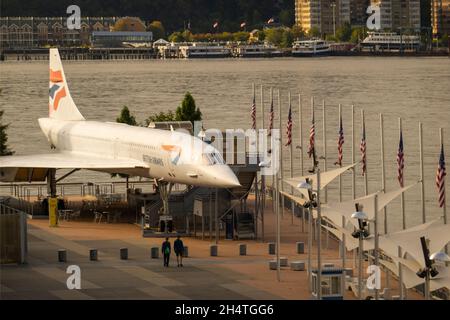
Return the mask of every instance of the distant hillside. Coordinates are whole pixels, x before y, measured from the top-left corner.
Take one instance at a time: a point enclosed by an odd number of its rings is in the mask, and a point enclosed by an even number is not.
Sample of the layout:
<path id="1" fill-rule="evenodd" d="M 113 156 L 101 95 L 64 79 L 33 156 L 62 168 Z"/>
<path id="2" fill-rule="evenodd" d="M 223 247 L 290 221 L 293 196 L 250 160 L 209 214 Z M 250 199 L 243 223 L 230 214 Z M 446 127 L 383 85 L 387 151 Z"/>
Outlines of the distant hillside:
<path id="1" fill-rule="evenodd" d="M 168 33 L 182 29 L 190 23 L 193 32 L 211 32 L 213 22 L 219 21 L 219 31 L 238 31 L 241 23 L 245 21 L 248 29 L 260 27 L 270 18 L 274 17 L 276 22 L 289 26 L 294 23 L 294 0 L 19 0 L 0 0 L 0 16 L 65 16 L 67 7 L 72 4 L 80 5 L 82 16 L 138 16 L 146 21 L 161 20 Z"/>

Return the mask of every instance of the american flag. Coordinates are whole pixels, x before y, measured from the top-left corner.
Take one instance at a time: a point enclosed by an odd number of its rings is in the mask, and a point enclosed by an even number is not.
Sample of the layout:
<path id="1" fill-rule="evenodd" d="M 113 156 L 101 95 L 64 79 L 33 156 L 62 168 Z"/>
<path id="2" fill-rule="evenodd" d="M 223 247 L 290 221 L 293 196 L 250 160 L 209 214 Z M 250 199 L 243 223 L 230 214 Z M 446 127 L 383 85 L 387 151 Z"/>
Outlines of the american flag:
<path id="1" fill-rule="evenodd" d="M 343 125 L 342 121 L 342 117 L 340 117 L 340 126 L 338 140 L 338 161 L 334 164 L 341 166 L 342 166 L 343 154 L 344 135 Z"/>
<path id="2" fill-rule="evenodd" d="M 271 136 L 271 132 L 273 128 L 274 114 L 274 109 L 273 98 L 272 98 L 270 111 L 269 114 L 269 121 L 268 136 Z"/>
<path id="3" fill-rule="evenodd" d="M 251 112 L 252 128 L 254 130 L 256 130 L 256 110 L 255 95 L 253 98 L 253 103 L 251 108 Z"/>
<path id="4" fill-rule="evenodd" d="M 291 145 L 292 141 L 292 109 L 290 104 L 289 109 L 288 118 L 286 134 L 287 134 L 287 139 L 286 146 L 287 146 Z"/>
<path id="5" fill-rule="evenodd" d="M 363 177 L 366 173 L 367 168 L 366 165 L 366 140 L 365 125 L 363 123 L 362 140 L 361 138 L 360 148 L 361 154 L 362 172 Z"/>
<path id="6" fill-rule="evenodd" d="M 439 201 L 439 207 L 444 207 L 445 203 L 445 182 L 446 170 L 445 166 L 444 147 L 442 143 L 441 147 L 441 151 L 440 154 L 438 167 L 436 175 L 436 184 L 438 189 Z"/>
<path id="7" fill-rule="evenodd" d="M 398 180 L 401 188 L 402 187 L 403 189 L 404 185 L 403 173 L 404 167 L 404 159 L 403 140 L 402 131 L 400 131 L 400 138 L 397 156 L 398 172 Z"/>
<path id="8" fill-rule="evenodd" d="M 315 126 L 314 113 L 312 116 L 312 122 L 310 130 L 309 141 L 308 153 L 310 159 L 313 154 L 314 154 L 315 144 Z"/>

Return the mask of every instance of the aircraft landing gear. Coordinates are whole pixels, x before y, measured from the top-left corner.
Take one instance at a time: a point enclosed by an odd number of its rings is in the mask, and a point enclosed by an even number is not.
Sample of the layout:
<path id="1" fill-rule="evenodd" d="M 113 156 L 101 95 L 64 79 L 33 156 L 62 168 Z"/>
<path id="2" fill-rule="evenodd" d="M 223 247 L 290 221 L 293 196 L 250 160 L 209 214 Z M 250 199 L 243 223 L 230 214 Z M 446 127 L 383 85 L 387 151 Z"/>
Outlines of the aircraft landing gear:
<path id="1" fill-rule="evenodd" d="M 156 180 L 156 182 L 159 192 L 161 200 L 163 205 L 161 214 L 159 218 L 160 232 L 172 232 L 173 227 L 173 223 L 172 218 L 170 215 L 169 206 L 169 197 L 173 187 L 173 183 L 162 180 Z"/>

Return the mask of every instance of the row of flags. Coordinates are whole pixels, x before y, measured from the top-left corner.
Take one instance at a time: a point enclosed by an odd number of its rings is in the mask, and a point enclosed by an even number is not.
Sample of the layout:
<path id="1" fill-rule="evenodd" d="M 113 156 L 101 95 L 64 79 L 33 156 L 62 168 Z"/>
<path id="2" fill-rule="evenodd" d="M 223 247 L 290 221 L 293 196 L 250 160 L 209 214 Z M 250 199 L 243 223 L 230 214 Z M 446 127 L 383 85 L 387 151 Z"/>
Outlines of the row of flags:
<path id="1" fill-rule="evenodd" d="M 275 22 L 275 20 L 272 16 L 267 22 L 267 24 L 271 24 Z M 215 29 L 219 26 L 219 22 L 217 20 L 215 23 L 214 21 L 213 28 Z M 240 28 L 244 28 L 246 26 L 246 22 L 245 21 L 240 24 Z M 190 27 L 190 21 L 189 23 L 189 29 Z"/>
<path id="2" fill-rule="evenodd" d="M 445 179 L 446 173 L 444 149 L 443 143 L 442 142 L 440 153 L 437 172 L 436 173 L 436 184 L 438 191 L 438 195 L 439 207 L 444 207 L 445 203 Z M 400 187 L 404 188 L 404 173 L 405 163 L 403 137 L 402 130 L 400 131 L 399 143 L 397 153 L 397 177 Z M 367 154 L 366 135 L 365 124 L 363 121 L 362 130 L 362 135 L 360 145 L 362 176 L 367 175 Z M 342 166 L 343 156 L 344 132 L 342 117 L 342 115 L 339 120 L 339 127 L 337 144 L 338 154 L 338 158 L 334 165 Z M 315 153 L 315 122 L 314 113 L 313 111 L 311 125 L 309 133 L 309 143 L 307 153 L 310 159 Z M 292 117 L 292 109 L 291 102 L 289 102 L 288 118 L 286 128 L 287 141 L 285 145 L 289 147 L 292 143 L 292 130 L 293 126 Z M 274 116 L 274 109 L 273 98 L 272 98 L 270 107 L 269 118 L 269 126 L 268 135 L 270 136 L 273 128 Z M 253 96 L 253 101 L 251 109 L 251 113 L 252 129 L 256 130 L 256 109 L 255 96 Z"/>

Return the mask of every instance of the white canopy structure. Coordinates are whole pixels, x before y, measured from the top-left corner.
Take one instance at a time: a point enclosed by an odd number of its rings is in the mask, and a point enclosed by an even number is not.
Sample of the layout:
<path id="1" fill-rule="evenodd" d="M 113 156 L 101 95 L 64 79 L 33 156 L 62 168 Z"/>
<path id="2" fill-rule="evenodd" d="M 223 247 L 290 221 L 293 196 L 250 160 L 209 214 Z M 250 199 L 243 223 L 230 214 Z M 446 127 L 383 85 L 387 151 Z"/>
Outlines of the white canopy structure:
<path id="1" fill-rule="evenodd" d="M 378 211 L 383 210 L 385 206 L 399 196 L 404 192 L 418 184 L 418 181 L 408 186 L 385 193 L 381 191 L 362 197 L 356 199 L 343 202 L 330 204 L 321 206 L 321 214 L 327 217 L 336 224 L 341 224 L 342 216 L 343 216 L 352 224 L 356 227 L 358 227 L 357 220 L 351 218 L 351 216 L 355 210 L 355 204 L 357 203 L 363 206 L 363 210 L 367 215 L 370 220 L 375 218 L 374 205 L 374 196 L 377 195 L 377 203 Z"/>
<path id="2" fill-rule="evenodd" d="M 321 190 L 336 178 L 343 173 L 348 170 L 354 167 L 358 163 L 354 163 L 354 164 L 344 167 L 320 173 L 320 190 Z M 312 183 L 312 189 L 317 191 L 317 183 L 316 179 L 317 175 L 315 174 L 310 174 L 312 175 L 296 177 L 284 179 L 286 183 L 294 187 L 306 197 L 308 198 L 308 193 L 307 189 L 299 188 L 298 189 L 298 185 L 302 182 L 306 181 L 307 177 Z"/>

